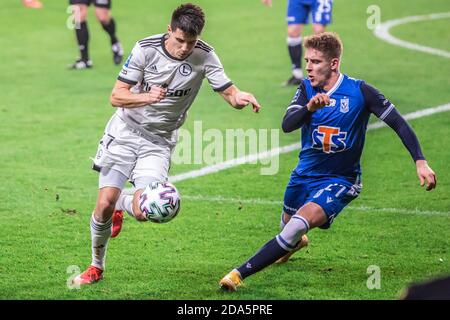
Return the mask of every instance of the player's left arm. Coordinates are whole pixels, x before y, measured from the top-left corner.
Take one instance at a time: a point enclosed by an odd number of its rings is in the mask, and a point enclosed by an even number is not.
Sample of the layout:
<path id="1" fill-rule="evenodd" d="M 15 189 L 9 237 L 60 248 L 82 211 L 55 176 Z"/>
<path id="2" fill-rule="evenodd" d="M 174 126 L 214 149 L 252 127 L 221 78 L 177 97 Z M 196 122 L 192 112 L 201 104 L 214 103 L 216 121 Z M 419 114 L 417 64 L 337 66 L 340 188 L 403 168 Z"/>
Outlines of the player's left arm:
<path id="1" fill-rule="evenodd" d="M 425 182 L 427 182 L 427 186 L 426 190 L 429 191 L 435 188 L 437 181 L 435 173 L 429 166 L 423 154 L 417 137 L 414 131 L 389 100 L 385 98 L 383 94 L 373 87 L 362 82 L 361 87 L 367 108 L 396 132 L 411 155 L 416 165 L 417 173 L 421 186 L 424 186 Z"/>
<path id="2" fill-rule="evenodd" d="M 233 107 L 237 109 L 241 109 L 248 105 L 248 104 L 252 104 L 253 112 L 258 112 L 262 108 L 256 99 L 253 94 L 241 91 L 234 85 L 231 86 L 224 90 L 218 92 L 224 99 L 226 101 Z"/>

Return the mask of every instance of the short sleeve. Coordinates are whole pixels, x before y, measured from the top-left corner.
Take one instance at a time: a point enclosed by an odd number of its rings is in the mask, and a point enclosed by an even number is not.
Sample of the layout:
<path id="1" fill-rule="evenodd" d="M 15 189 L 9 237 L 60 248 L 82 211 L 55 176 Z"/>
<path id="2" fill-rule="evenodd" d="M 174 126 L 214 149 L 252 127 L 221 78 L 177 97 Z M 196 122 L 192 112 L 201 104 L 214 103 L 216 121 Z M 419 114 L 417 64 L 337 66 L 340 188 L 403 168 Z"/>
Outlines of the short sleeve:
<path id="1" fill-rule="evenodd" d="M 122 69 L 119 74 L 118 79 L 119 80 L 129 84 L 134 85 L 142 80 L 144 74 L 145 64 L 145 56 L 143 50 L 139 44 L 140 43 L 136 43 L 131 53 L 124 64 Z"/>
<path id="2" fill-rule="evenodd" d="M 362 82 L 361 86 L 361 90 L 363 94 L 366 108 L 372 113 L 376 115 L 380 120 L 384 120 L 396 107 L 380 92 L 375 88 L 363 82 Z"/>
<path id="3" fill-rule="evenodd" d="M 304 107 L 308 104 L 309 100 L 308 100 L 306 91 L 306 87 L 303 81 L 302 81 L 297 90 L 289 106 L 288 105 L 288 109 L 292 107 Z"/>
<path id="4" fill-rule="evenodd" d="M 207 54 L 204 67 L 205 69 L 205 76 L 210 84 L 214 91 L 220 92 L 225 90 L 233 84 L 230 80 L 225 73 L 222 65 L 218 57 L 213 50 Z"/>

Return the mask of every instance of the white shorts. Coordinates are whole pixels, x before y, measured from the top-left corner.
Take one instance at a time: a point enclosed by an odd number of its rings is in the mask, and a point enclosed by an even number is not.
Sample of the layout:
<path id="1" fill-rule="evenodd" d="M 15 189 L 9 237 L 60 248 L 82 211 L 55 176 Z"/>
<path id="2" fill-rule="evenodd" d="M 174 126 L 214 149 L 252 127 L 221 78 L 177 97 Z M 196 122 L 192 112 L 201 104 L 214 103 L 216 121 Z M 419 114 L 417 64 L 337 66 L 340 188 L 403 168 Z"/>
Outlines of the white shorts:
<path id="1" fill-rule="evenodd" d="M 173 147 L 171 144 L 159 141 L 161 138 L 151 141 L 142 134 L 125 123 L 118 115 L 114 114 L 106 126 L 104 135 L 100 141 L 97 153 L 94 159 L 94 169 L 99 171 L 103 168 L 110 168 L 118 171 L 125 175 L 133 183 L 136 179 L 152 177 L 159 181 L 167 181 Z"/>

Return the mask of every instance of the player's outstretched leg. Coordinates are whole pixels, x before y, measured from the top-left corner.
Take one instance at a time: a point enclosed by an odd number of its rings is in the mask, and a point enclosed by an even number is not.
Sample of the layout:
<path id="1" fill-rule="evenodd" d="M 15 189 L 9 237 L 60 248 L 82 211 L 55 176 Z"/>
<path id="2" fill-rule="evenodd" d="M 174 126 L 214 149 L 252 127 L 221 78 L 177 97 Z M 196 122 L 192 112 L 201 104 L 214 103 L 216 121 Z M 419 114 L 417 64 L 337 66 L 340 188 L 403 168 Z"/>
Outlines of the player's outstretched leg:
<path id="1" fill-rule="evenodd" d="M 289 252 L 284 256 L 277 260 L 275 263 L 278 264 L 286 263 L 294 253 L 307 246 L 308 246 L 309 240 L 306 234 L 304 234 L 301 239 L 301 240 L 297 246 L 293 250 Z"/>
<path id="2" fill-rule="evenodd" d="M 219 283 L 221 288 L 231 291 L 236 291 L 237 288 L 242 285 L 242 280 L 249 276 L 262 270 L 287 254 L 298 246 L 301 241 L 303 235 L 307 233 L 310 228 L 309 223 L 304 217 L 296 214 L 290 220 L 283 229 L 280 234 L 269 241 L 252 256 L 249 260 L 245 262 L 239 267 L 233 270 L 224 277 Z"/>

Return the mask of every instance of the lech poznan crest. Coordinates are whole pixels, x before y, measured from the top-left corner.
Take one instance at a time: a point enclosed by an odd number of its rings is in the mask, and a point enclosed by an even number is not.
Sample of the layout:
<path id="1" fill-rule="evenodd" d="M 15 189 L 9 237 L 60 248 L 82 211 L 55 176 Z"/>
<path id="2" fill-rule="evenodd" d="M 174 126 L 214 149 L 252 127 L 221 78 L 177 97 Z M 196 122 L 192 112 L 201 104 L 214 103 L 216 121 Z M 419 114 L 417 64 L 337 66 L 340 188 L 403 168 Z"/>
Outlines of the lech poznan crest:
<path id="1" fill-rule="evenodd" d="M 344 98 L 340 100 L 340 112 L 345 113 L 347 113 L 349 110 L 349 100 L 348 98 Z"/>

